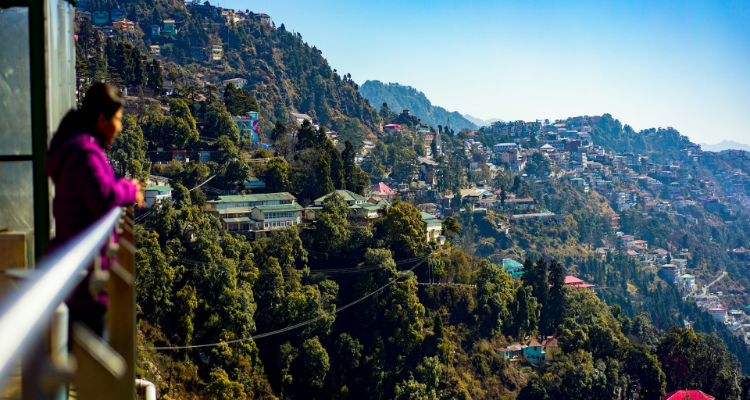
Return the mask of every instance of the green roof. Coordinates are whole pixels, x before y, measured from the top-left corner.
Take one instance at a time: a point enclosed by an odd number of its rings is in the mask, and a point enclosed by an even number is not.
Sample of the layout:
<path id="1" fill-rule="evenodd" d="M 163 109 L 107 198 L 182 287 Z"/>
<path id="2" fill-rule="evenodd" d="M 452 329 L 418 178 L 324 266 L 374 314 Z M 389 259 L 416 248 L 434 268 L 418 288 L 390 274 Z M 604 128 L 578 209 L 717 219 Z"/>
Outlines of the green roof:
<path id="1" fill-rule="evenodd" d="M 427 223 L 430 222 L 442 222 L 441 219 L 433 215 L 428 213 L 420 212 L 422 220 Z"/>
<path id="2" fill-rule="evenodd" d="M 369 202 L 365 202 L 365 203 L 359 205 L 361 208 L 369 210 L 379 210 L 387 207 L 388 205 L 387 203 L 383 202 L 377 203 L 379 204 L 374 204 Z"/>
<path id="3" fill-rule="evenodd" d="M 345 202 L 358 201 L 364 201 L 368 200 L 366 198 L 348 190 L 336 190 L 335 193 L 339 194 Z M 314 200 L 314 203 L 323 202 L 327 197 L 331 196 L 334 192 L 331 192 L 325 195 Z"/>
<path id="4" fill-rule="evenodd" d="M 222 218 L 223 221 L 229 223 L 249 222 L 253 221 L 250 218 L 246 217 L 240 217 L 238 218 Z"/>
<path id="5" fill-rule="evenodd" d="M 145 191 L 170 191 L 174 189 L 171 187 L 160 185 L 154 185 L 156 186 L 152 186 L 145 189 Z"/>
<path id="6" fill-rule="evenodd" d="M 295 203 L 296 204 L 273 205 L 260 206 L 254 207 L 263 213 L 272 212 L 299 211 L 304 210 L 300 205 Z"/>
<path id="7" fill-rule="evenodd" d="M 524 274 L 524 271 L 517 271 L 519 272 L 515 272 L 511 274 L 513 278 L 514 277 L 519 276 Z"/>
<path id="8" fill-rule="evenodd" d="M 507 270 L 507 269 L 516 268 L 523 268 L 524 266 L 520 263 L 512 259 L 503 259 L 502 262 L 503 267 Z"/>
<path id="9" fill-rule="evenodd" d="M 287 200 L 297 200 L 294 196 L 287 192 L 281 192 L 277 193 L 260 194 L 238 195 L 231 195 L 219 196 L 219 200 L 208 201 L 210 203 L 242 202 L 276 201 Z"/>
<path id="10" fill-rule="evenodd" d="M 748 306 L 744 306 L 743 309 L 750 309 L 750 305 L 746 305 Z"/>

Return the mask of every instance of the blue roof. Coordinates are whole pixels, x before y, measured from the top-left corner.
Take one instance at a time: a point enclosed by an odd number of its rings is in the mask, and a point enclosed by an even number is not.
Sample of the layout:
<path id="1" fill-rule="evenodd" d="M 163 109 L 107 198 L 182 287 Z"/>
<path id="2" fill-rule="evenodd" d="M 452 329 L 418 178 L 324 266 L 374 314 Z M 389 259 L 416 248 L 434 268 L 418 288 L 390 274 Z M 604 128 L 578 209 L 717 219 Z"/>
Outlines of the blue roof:
<path id="1" fill-rule="evenodd" d="M 523 264 L 520 263 L 512 259 L 503 259 L 502 263 L 504 268 L 507 270 L 508 269 L 515 268 L 519 268 L 523 269 Z"/>

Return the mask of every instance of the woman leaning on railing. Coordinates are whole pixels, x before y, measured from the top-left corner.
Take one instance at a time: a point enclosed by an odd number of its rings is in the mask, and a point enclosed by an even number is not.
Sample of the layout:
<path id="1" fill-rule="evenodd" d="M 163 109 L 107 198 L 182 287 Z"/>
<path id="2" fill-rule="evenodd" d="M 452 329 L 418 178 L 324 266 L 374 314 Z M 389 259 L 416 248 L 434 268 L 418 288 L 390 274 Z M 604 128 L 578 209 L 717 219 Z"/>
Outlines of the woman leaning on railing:
<path id="1" fill-rule="evenodd" d="M 117 179 L 105 155 L 105 149 L 111 145 L 122 129 L 123 100 L 118 89 L 110 85 L 99 83 L 92 86 L 87 92 L 81 108 L 69 112 L 62 121 L 51 143 L 47 159 L 47 173 L 55 185 L 55 197 L 52 203 L 56 234 L 49 248 L 53 249 L 78 234 L 114 207 L 123 206 L 135 203 L 141 207 L 145 206 L 142 184 L 136 180 Z M 104 329 L 104 315 L 107 309 L 108 297 L 106 290 L 93 290 L 91 283 L 93 274 L 89 274 L 89 278 L 80 284 L 67 301 L 70 311 L 70 322 L 82 322 L 101 336 Z M 101 269 L 107 271 L 111 262 L 102 248 Z"/>

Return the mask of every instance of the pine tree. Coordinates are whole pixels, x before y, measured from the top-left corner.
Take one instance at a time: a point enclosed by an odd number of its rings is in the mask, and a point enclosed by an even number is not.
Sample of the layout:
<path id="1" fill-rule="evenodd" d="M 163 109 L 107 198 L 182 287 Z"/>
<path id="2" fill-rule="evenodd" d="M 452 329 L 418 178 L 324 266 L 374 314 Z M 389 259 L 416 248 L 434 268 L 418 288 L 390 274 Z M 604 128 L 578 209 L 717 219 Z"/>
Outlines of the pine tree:
<path id="1" fill-rule="evenodd" d="M 329 193 L 335 190 L 334 184 L 331 179 L 331 168 L 330 157 L 325 153 L 321 152 L 320 154 L 316 171 L 316 182 L 317 192 L 316 197 L 319 197 Z"/>

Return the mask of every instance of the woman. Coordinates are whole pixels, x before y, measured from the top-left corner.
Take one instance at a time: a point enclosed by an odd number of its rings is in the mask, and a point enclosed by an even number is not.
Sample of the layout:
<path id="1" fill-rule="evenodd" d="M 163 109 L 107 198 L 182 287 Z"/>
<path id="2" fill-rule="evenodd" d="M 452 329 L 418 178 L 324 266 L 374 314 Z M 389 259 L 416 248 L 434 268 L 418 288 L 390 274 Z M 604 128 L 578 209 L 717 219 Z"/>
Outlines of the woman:
<path id="1" fill-rule="evenodd" d="M 55 196 L 53 202 L 56 235 L 52 242 L 53 248 L 78 234 L 114 207 L 136 203 L 141 207 L 145 206 L 141 184 L 137 180 L 117 179 L 105 155 L 105 149 L 112 144 L 122 129 L 123 100 L 118 89 L 110 85 L 97 83 L 87 91 L 81 108 L 69 112 L 63 119 L 51 143 L 47 158 L 47 174 L 55 184 Z M 70 320 L 83 322 L 100 335 L 103 331 L 103 317 L 108 305 L 107 292 L 93 296 L 89 291 L 87 282 L 82 282 L 68 301 L 70 309 Z M 108 268 L 109 263 L 105 256 L 102 260 L 102 269 Z"/>

